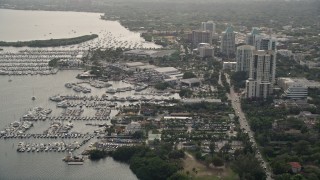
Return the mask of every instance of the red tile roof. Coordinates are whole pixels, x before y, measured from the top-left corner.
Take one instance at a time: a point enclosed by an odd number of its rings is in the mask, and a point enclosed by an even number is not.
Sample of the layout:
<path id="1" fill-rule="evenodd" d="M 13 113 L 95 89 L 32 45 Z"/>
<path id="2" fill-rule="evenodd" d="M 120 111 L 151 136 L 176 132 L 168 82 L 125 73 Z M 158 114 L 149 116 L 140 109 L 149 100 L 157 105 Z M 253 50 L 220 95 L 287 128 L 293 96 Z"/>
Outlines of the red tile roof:
<path id="1" fill-rule="evenodd" d="M 290 164 L 292 168 L 301 168 L 301 167 L 300 163 L 296 162 L 289 162 L 289 164 Z"/>

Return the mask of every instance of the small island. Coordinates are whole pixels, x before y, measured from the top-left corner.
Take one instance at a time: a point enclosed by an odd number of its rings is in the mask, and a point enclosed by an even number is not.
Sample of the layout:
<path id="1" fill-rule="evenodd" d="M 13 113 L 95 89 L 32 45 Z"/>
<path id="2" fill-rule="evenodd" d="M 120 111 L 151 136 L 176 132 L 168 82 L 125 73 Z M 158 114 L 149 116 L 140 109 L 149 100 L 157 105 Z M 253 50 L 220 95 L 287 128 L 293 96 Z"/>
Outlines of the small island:
<path id="1" fill-rule="evenodd" d="M 71 45 L 78 44 L 84 42 L 97 38 L 98 36 L 97 34 L 93 34 L 91 35 L 87 35 L 71 38 L 57 39 L 39 40 L 26 41 L 8 42 L 0 41 L 0 46 L 4 46 L 21 47 L 27 46 L 30 47 L 53 47 Z"/>

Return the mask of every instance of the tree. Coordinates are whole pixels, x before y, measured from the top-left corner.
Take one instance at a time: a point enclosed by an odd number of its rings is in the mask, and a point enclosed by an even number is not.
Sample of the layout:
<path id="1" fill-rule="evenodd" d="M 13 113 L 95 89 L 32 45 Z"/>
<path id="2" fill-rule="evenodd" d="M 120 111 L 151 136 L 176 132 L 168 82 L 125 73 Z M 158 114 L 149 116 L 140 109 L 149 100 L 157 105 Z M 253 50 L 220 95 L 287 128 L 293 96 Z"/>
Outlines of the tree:
<path id="1" fill-rule="evenodd" d="M 242 154 L 238 156 L 231 166 L 234 171 L 239 174 L 240 179 L 249 179 L 262 180 L 266 178 L 266 175 L 264 171 L 261 167 L 259 162 L 255 157 L 253 154 Z"/>
<path id="2" fill-rule="evenodd" d="M 291 175 L 289 173 L 285 173 L 285 174 L 278 175 L 276 179 L 277 180 L 291 180 Z"/>
<path id="3" fill-rule="evenodd" d="M 219 157 L 218 156 L 214 156 L 216 157 L 213 157 L 212 163 L 213 161 L 214 166 L 223 166 L 224 164 L 223 160 Z"/>
<path id="4" fill-rule="evenodd" d="M 96 160 L 106 157 L 107 153 L 105 151 L 97 150 L 91 150 L 89 153 L 89 155 L 90 159 L 95 160 Z"/>
<path id="5" fill-rule="evenodd" d="M 57 58 L 53 58 L 55 59 L 50 60 L 48 64 L 50 68 L 51 67 L 57 67 L 58 65 L 58 61 L 61 59 Z"/>
<path id="6" fill-rule="evenodd" d="M 170 84 L 167 82 L 159 82 L 161 83 L 157 83 L 154 87 L 159 90 L 164 90 L 168 88 L 169 86 L 170 88 Z"/>
<path id="7" fill-rule="evenodd" d="M 174 174 L 167 179 L 170 180 L 188 180 L 189 179 L 188 174 L 187 172 L 187 175 L 180 173 L 176 173 Z"/>
<path id="8" fill-rule="evenodd" d="M 144 132 L 142 131 L 137 131 L 132 134 L 132 138 L 137 139 L 143 139 L 144 137 Z"/>
<path id="9" fill-rule="evenodd" d="M 179 96 L 182 97 L 190 98 L 192 95 L 192 90 L 188 89 L 181 89 L 179 93 Z"/>
<path id="10" fill-rule="evenodd" d="M 271 164 L 273 171 L 273 173 L 277 175 L 278 174 L 288 173 L 290 169 L 290 165 L 287 163 L 283 161 L 276 160 Z"/>
<path id="11" fill-rule="evenodd" d="M 196 75 L 194 73 L 190 72 L 185 72 L 183 76 L 183 79 L 196 78 Z"/>

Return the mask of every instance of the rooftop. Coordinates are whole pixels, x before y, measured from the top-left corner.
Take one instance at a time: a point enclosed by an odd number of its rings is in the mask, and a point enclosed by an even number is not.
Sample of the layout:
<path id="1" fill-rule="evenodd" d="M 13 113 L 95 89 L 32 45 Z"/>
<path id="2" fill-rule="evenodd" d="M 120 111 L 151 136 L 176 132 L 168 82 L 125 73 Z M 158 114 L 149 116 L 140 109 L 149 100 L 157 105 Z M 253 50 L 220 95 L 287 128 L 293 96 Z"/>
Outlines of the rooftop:
<path id="1" fill-rule="evenodd" d="M 160 73 L 165 73 L 177 71 L 179 70 L 173 67 L 159 67 L 161 68 L 156 68 L 155 70 Z"/>
<path id="2" fill-rule="evenodd" d="M 226 33 L 233 33 L 234 32 L 233 27 L 229 26 L 229 28 L 228 26 L 225 32 Z"/>
<path id="3" fill-rule="evenodd" d="M 181 82 L 191 84 L 195 83 L 199 83 L 202 81 L 198 78 L 190 78 L 188 79 L 182 79 L 180 80 Z"/>
<path id="4" fill-rule="evenodd" d="M 131 67 L 142 66 L 146 65 L 144 63 L 140 62 L 132 62 L 128 63 L 125 63 L 126 66 Z"/>
<path id="5" fill-rule="evenodd" d="M 301 168 L 301 166 L 299 162 L 290 162 L 288 163 L 292 166 L 290 167 L 297 168 Z"/>
<path id="6" fill-rule="evenodd" d="M 252 35 L 256 35 L 260 34 L 259 29 L 257 27 L 253 27 L 251 33 Z"/>

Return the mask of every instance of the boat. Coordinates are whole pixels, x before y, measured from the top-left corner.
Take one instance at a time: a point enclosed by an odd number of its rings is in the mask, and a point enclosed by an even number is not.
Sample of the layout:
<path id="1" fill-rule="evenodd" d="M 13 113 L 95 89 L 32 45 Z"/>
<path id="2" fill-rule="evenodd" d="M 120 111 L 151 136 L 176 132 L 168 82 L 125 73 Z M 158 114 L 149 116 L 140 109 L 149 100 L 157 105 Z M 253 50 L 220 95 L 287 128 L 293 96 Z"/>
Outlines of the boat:
<path id="1" fill-rule="evenodd" d="M 83 88 L 82 91 L 84 93 L 91 93 L 91 89 L 89 88 Z"/>
<path id="2" fill-rule="evenodd" d="M 57 95 L 55 96 L 53 96 L 49 98 L 51 101 L 57 102 L 61 102 L 63 99 L 61 96 Z"/>
<path id="3" fill-rule="evenodd" d="M 82 87 L 76 86 L 72 89 L 77 92 L 80 92 L 84 89 Z"/>
<path id="4" fill-rule="evenodd" d="M 31 99 L 34 101 L 35 99 L 36 101 L 36 97 L 34 95 L 34 89 L 33 91 L 33 95 Z"/>
<path id="5" fill-rule="evenodd" d="M 106 93 L 108 93 L 112 94 L 116 93 L 116 90 L 112 88 L 110 88 L 106 90 Z"/>
<path id="6" fill-rule="evenodd" d="M 72 88 L 73 87 L 71 83 L 66 83 L 65 86 L 67 88 Z"/>
<path id="7" fill-rule="evenodd" d="M 81 162 L 69 162 L 66 164 L 71 165 L 83 165 L 85 163 Z"/>
<path id="8" fill-rule="evenodd" d="M 149 86 L 147 85 L 140 85 L 135 87 L 135 91 L 141 91 L 147 88 Z"/>

